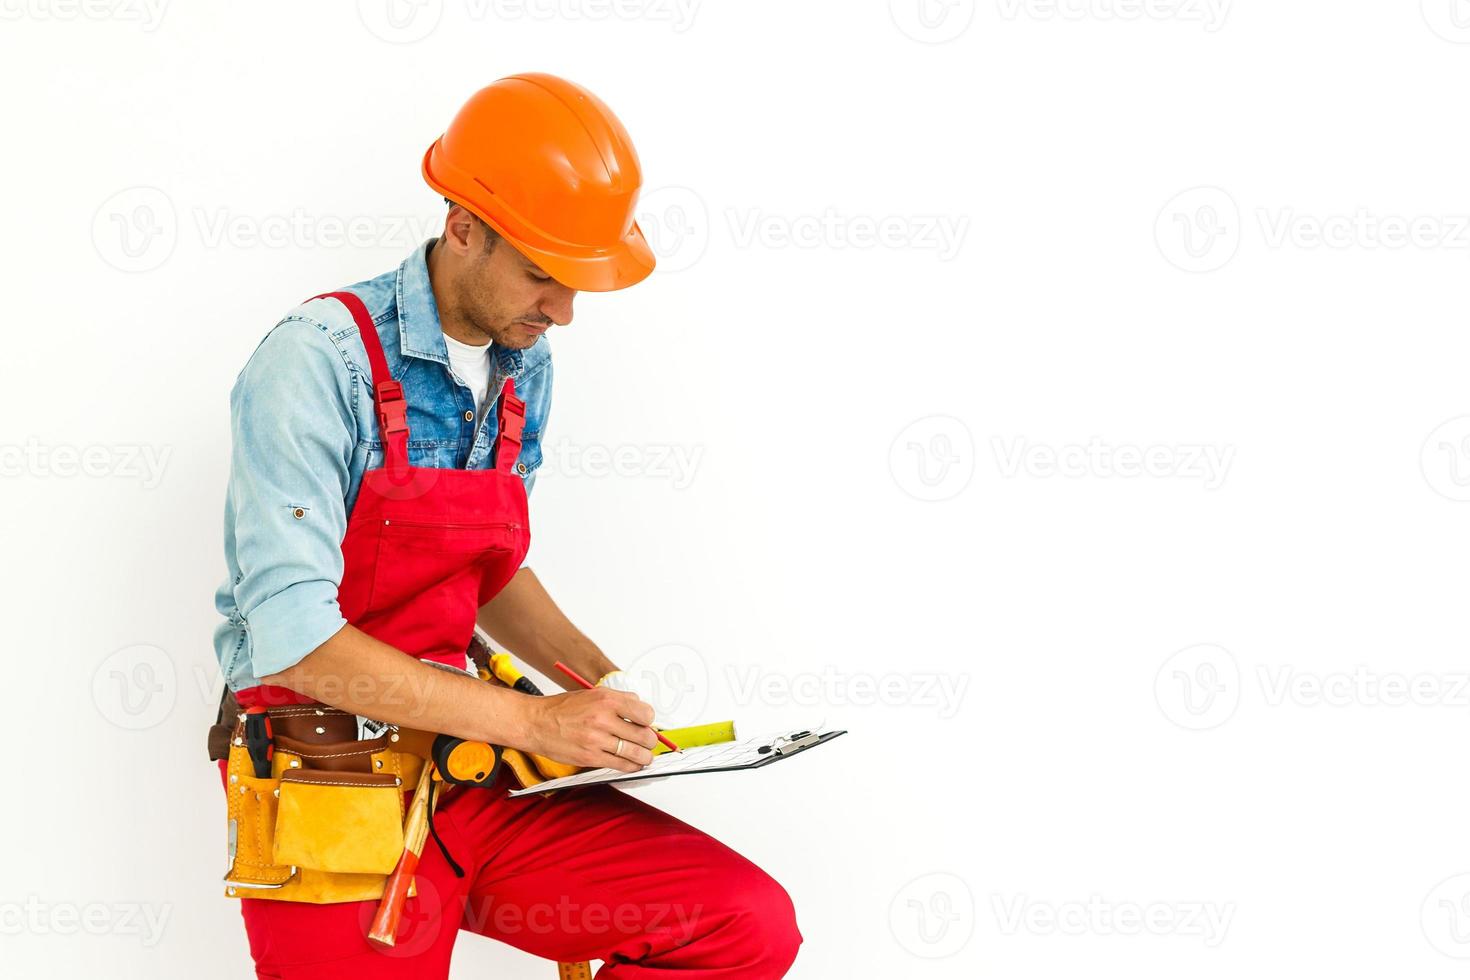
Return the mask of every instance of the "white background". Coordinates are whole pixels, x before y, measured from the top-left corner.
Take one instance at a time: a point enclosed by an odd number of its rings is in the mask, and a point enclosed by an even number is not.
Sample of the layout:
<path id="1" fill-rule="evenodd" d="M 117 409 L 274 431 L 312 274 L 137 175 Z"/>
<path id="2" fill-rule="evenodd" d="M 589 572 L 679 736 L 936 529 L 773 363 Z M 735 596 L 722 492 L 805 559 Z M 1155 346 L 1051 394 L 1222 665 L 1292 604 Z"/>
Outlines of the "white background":
<path id="1" fill-rule="evenodd" d="M 247 977 L 251 969 L 235 905 L 218 894 L 226 847 L 218 784 L 202 748 L 219 681 L 209 639 L 219 578 L 229 384 L 262 334 L 299 299 L 394 268 L 444 210 L 419 177 L 420 155 L 472 90 L 516 70 L 550 70 L 588 85 L 615 109 L 637 142 L 647 181 L 641 220 L 662 257 L 660 272 L 627 293 L 579 296 L 575 325 L 552 332 L 558 371 L 546 469 L 534 497 L 539 570 L 565 608 L 615 658 L 657 685 L 671 721 L 735 719 L 748 731 L 813 719 L 852 733 L 820 752 L 756 773 L 664 782 L 643 796 L 751 855 L 789 888 L 806 941 L 792 977 L 1463 976 L 1470 939 L 1465 603 L 1470 481 L 1466 80 L 1470 80 L 1470 7 L 1461 0 L 1239 3 L 1207 0 L 873 0 L 863 3 L 544 0 L 210 4 L 0 0 L 6 343 L 0 382 L 5 778 L 0 970 L 6 977 Z M 548 977 L 551 965 L 470 935 L 459 944 L 453 977 Z"/>

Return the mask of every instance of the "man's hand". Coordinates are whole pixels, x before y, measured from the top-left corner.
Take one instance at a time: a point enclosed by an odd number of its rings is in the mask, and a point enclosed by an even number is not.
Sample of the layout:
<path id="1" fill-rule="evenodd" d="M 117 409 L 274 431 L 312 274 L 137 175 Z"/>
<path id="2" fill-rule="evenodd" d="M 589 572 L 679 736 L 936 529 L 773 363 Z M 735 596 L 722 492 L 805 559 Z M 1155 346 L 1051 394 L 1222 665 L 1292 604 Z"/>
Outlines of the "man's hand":
<path id="1" fill-rule="evenodd" d="M 652 761 L 651 749 L 658 743 L 651 725 L 654 718 L 653 708 L 630 693 L 598 688 L 539 698 L 525 698 L 523 704 L 530 714 L 525 747 L 531 752 L 568 764 L 598 768 L 608 767 L 626 773 L 638 772 Z"/>

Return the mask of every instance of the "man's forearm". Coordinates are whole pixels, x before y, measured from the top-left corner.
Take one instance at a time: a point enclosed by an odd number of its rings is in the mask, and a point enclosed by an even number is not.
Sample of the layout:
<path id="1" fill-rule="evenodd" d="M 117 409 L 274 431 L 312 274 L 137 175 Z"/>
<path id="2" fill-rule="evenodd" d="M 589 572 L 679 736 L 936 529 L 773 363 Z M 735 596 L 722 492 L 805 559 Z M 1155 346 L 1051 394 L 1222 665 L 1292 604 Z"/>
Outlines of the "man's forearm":
<path id="1" fill-rule="evenodd" d="M 562 661 L 592 682 L 618 667 L 600 649 L 567 618 L 547 592 L 531 569 L 523 567 L 497 596 L 479 610 L 478 620 L 481 626 L 512 653 L 568 690 L 577 686 L 553 666 L 558 661 Z"/>
<path id="2" fill-rule="evenodd" d="M 263 683 L 281 686 L 343 710 L 398 725 L 516 747 L 528 745 L 530 698 L 511 690 L 487 684 L 475 678 L 430 666 L 348 624 L 290 669 L 262 678 Z"/>

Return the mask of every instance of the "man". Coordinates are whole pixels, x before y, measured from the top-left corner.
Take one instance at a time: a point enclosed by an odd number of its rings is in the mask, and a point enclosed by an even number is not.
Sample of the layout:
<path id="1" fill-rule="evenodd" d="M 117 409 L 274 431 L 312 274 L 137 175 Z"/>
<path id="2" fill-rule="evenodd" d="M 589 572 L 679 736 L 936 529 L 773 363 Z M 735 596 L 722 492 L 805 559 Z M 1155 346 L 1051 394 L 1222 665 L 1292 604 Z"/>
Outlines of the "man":
<path id="1" fill-rule="evenodd" d="M 655 263 L 633 216 L 642 174 L 630 139 L 615 115 L 590 92 L 554 76 L 527 73 L 500 80 L 474 95 L 424 157 L 424 177 L 449 203 L 443 234 L 414 251 L 397 270 L 294 308 L 259 344 L 232 391 L 233 453 L 224 527 L 229 576 L 218 592 L 217 655 L 240 707 L 274 714 L 279 729 L 296 711 L 331 725 L 355 716 L 533 752 L 563 763 L 637 771 L 653 758 L 653 709 L 617 685 L 618 667 L 565 617 L 523 560 L 529 543 L 526 495 L 540 461 L 552 376 L 546 331 L 571 321 L 576 291 L 621 289 L 643 280 Z M 781 886 L 744 858 L 699 831 L 610 787 L 509 799 L 505 777 L 490 789 L 462 788 L 443 797 L 433 820 L 442 847 L 425 848 L 407 913 L 414 935 L 386 953 L 363 938 L 375 901 L 332 901 L 304 892 L 297 867 L 280 868 L 284 881 L 239 898 L 259 977 L 445 977 L 458 930 L 477 931 L 555 961 L 604 960 L 603 980 L 670 976 L 751 980 L 784 976 L 801 941 L 790 900 Z M 430 665 L 461 666 L 476 622 L 513 653 L 551 677 L 556 660 L 602 682 L 596 689 L 537 698 Z M 271 785 L 231 771 L 228 787 L 271 806 Z M 364 772 L 357 783 L 388 777 Z"/>

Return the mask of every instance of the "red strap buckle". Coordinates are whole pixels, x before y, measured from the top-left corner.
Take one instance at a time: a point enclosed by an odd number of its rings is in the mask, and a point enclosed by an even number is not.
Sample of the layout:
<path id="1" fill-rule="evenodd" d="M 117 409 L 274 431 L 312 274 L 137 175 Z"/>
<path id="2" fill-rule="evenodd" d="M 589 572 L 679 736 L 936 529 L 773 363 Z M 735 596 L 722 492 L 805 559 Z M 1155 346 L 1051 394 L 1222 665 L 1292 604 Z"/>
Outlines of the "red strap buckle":
<path id="1" fill-rule="evenodd" d="M 381 431 L 384 436 L 402 431 L 406 431 L 408 427 L 406 420 L 407 405 L 403 396 L 401 383 L 394 381 L 383 381 L 376 386 L 376 399 L 378 410 L 378 418 Z"/>
<path id="2" fill-rule="evenodd" d="M 525 403 L 514 395 L 513 382 L 508 381 L 502 394 L 499 418 L 500 431 L 495 444 L 495 457 L 496 467 L 507 473 L 513 468 L 519 456 L 525 420 Z"/>

